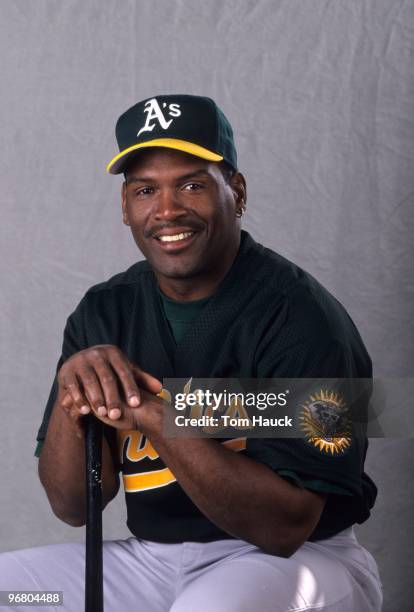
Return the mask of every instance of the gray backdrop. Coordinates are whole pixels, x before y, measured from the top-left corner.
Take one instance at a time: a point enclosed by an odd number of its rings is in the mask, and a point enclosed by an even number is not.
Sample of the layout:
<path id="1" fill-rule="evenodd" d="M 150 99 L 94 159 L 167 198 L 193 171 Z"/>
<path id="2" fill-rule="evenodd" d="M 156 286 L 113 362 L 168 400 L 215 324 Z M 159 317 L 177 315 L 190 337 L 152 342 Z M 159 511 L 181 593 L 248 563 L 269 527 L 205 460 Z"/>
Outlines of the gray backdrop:
<path id="1" fill-rule="evenodd" d="M 1 247 L 2 290 L 0 299 L 2 424 L 1 439 L 1 550 L 84 538 L 84 530 L 67 527 L 53 516 L 37 478 L 34 441 L 57 362 L 65 320 L 88 287 L 124 269 L 140 256 L 126 227 L 121 224 L 119 189 L 122 180 L 104 174 L 105 165 L 116 151 L 113 130 L 117 116 L 136 101 L 155 94 L 181 92 L 214 96 L 234 125 L 241 167 L 248 181 L 248 211 L 243 225 L 253 236 L 310 271 L 345 305 L 361 332 L 374 361 L 376 376 L 412 376 L 413 342 L 412 309 L 413 283 L 414 119 L 414 0 L 207 0 L 117 0 L 1 0 L 0 4 L 1 120 Z M 407 470 L 414 457 L 412 440 L 372 440 L 366 469 L 379 485 L 379 497 L 371 519 L 357 530 L 359 538 L 378 560 L 385 589 L 385 612 L 413 610 L 412 508 L 413 486 Z M 123 494 L 104 513 L 105 537 L 127 536 Z"/>

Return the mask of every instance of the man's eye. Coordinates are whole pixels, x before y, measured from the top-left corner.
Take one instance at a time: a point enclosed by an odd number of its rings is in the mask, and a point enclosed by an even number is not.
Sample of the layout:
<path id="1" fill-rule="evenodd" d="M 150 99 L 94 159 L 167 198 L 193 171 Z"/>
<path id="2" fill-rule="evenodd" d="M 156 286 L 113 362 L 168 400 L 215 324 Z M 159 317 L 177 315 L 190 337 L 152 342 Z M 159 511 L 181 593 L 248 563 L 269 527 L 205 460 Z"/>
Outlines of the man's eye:
<path id="1" fill-rule="evenodd" d="M 137 189 L 135 190 L 135 194 L 136 196 L 147 195 L 151 194 L 153 192 L 153 188 L 151 187 L 142 187 L 144 188 Z"/>
<path id="2" fill-rule="evenodd" d="M 189 183 L 184 186 L 184 188 L 185 190 L 190 191 L 197 191 L 203 188 L 203 185 L 196 183 Z"/>

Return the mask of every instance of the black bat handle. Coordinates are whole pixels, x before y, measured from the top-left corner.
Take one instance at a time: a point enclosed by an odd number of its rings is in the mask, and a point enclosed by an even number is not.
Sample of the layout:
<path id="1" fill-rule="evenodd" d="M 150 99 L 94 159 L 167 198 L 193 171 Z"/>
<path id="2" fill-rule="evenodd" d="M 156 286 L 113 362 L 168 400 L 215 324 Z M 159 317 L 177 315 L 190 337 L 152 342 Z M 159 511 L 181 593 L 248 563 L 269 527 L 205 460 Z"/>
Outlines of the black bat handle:
<path id="1" fill-rule="evenodd" d="M 85 612 L 103 612 L 103 572 L 102 549 L 102 502 L 101 479 L 102 449 L 102 422 L 90 414 L 86 416 L 85 447 L 86 479 L 87 506 L 86 531 L 85 585 Z"/>

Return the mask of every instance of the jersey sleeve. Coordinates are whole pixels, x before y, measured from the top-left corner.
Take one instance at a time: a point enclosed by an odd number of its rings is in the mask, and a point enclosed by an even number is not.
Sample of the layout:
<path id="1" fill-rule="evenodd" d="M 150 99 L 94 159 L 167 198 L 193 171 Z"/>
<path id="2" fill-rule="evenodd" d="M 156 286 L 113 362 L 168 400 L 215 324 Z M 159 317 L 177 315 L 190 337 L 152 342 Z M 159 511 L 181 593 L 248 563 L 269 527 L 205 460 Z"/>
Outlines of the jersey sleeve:
<path id="1" fill-rule="evenodd" d="M 86 336 L 84 332 L 83 313 L 83 303 L 81 302 L 75 311 L 71 314 L 67 320 L 64 331 L 62 349 L 60 357 L 58 361 L 54 378 L 45 409 L 42 422 L 37 435 L 37 445 L 34 453 L 36 457 L 40 456 L 41 449 L 46 436 L 50 416 L 58 394 L 58 385 L 57 376 L 61 367 L 66 360 L 75 353 L 87 347 Z"/>
<path id="2" fill-rule="evenodd" d="M 287 479 L 299 487 L 308 489 L 323 493 L 332 493 L 342 495 L 353 495 L 343 487 L 336 485 L 325 480 L 316 479 L 300 478 L 299 475 L 291 470 L 277 470 L 277 473 L 281 476 Z"/>
<path id="3" fill-rule="evenodd" d="M 308 291 L 300 291 L 290 300 L 286 301 L 282 325 L 270 327 L 257 351 L 257 370 L 259 378 L 299 378 L 320 379 L 329 384 L 329 379 L 370 379 L 372 375 L 372 363 L 354 324 L 339 302 L 322 294 L 316 296 Z M 344 443 L 336 447 L 317 441 L 317 437 L 248 439 L 246 449 L 248 456 L 268 466 L 277 473 L 298 486 L 321 492 L 368 500 L 372 506 L 376 495 L 376 487 L 368 477 L 361 478 L 367 447 L 364 422 L 364 412 L 368 405 L 371 388 L 369 384 L 366 390 L 352 406 L 351 415 L 360 414 L 356 422 L 351 418 L 351 433 Z"/>

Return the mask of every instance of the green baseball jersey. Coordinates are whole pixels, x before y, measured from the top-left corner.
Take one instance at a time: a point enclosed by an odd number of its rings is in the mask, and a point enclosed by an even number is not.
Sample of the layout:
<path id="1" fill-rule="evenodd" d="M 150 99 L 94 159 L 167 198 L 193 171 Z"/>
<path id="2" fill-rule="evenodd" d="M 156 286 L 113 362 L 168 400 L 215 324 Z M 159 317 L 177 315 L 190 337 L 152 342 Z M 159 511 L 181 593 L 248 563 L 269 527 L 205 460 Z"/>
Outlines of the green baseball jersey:
<path id="1" fill-rule="evenodd" d="M 168 378 L 372 378 L 372 363 L 355 325 L 341 304 L 308 273 L 280 255 L 254 241 L 247 232 L 242 231 L 240 248 L 233 265 L 213 296 L 203 306 L 176 341 L 166 315 L 154 273 L 147 262 L 138 262 L 125 271 L 91 288 L 67 320 L 58 370 L 66 359 L 79 350 L 99 344 L 115 344 L 133 361 L 160 380 Z M 367 519 L 377 494 L 376 486 L 363 469 L 368 443 L 364 431 L 357 431 L 344 446 L 330 451 L 327 444 L 304 438 L 242 438 L 217 441 L 266 465 L 295 485 L 329 493 L 320 521 L 309 539 L 316 540 L 328 537 L 357 522 L 361 523 Z M 150 443 L 139 431 L 118 431 L 105 425 L 105 435 L 118 455 L 118 467 L 122 474 L 128 515 L 127 525 L 136 537 L 162 542 L 207 541 L 232 537 L 206 518 L 191 501 Z M 57 396 L 57 382 L 55 377 L 37 439 L 41 445 L 46 435 L 48 420 Z"/>

